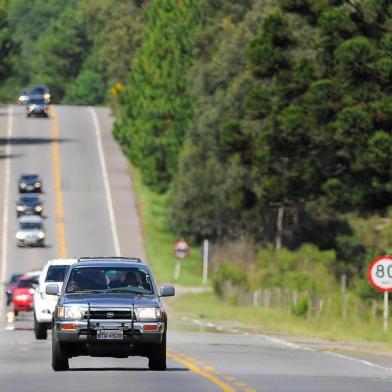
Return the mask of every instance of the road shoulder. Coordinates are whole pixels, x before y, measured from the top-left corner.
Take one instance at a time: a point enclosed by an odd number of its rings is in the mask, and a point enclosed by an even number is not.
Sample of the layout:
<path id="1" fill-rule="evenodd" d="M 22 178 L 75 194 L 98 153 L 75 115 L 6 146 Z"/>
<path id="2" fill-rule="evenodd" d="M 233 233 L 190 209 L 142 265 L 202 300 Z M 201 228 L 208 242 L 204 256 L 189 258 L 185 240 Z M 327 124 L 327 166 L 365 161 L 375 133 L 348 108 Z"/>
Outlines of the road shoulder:
<path id="1" fill-rule="evenodd" d="M 114 119 L 109 108 L 94 108 L 97 115 L 101 130 L 102 143 L 108 174 L 108 179 L 113 203 L 113 207 L 121 254 L 123 256 L 138 257 L 146 261 L 146 256 L 142 232 L 138 214 L 137 204 L 132 185 L 132 180 L 127 159 L 122 152 L 118 144 L 113 137 L 112 130 Z"/>

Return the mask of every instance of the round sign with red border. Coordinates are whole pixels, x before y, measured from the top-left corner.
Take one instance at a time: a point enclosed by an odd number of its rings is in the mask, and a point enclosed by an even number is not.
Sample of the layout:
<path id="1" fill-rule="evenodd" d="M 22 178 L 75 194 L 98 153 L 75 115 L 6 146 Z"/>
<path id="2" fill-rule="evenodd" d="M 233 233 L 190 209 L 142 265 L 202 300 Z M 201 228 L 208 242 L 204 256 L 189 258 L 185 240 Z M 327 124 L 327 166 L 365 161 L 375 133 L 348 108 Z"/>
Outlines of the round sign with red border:
<path id="1" fill-rule="evenodd" d="M 186 258 L 189 254 L 190 250 L 190 247 L 188 243 L 183 239 L 179 239 L 181 240 L 176 241 L 173 248 L 175 256 L 179 259 L 182 260 Z"/>
<path id="2" fill-rule="evenodd" d="M 368 276 L 371 283 L 377 290 L 384 292 L 388 291 L 392 291 L 392 256 L 382 256 L 375 259 L 369 267 L 368 272 Z"/>

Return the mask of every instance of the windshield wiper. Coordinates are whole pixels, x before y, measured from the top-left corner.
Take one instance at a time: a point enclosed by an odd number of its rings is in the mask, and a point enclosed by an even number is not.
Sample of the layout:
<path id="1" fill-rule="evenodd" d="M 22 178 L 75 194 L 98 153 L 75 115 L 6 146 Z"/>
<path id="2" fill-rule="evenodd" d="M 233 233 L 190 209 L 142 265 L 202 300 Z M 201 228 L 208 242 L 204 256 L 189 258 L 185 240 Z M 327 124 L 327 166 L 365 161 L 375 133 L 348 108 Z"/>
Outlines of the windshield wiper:
<path id="1" fill-rule="evenodd" d="M 100 289 L 102 290 L 94 289 L 87 289 L 85 290 L 79 290 L 68 292 L 66 293 L 69 294 L 73 294 L 90 293 L 105 293 L 108 291 L 105 289 Z"/>
<path id="2" fill-rule="evenodd" d="M 124 292 L 138 294 L 145 294 L 137 290 L 131 288 L 123 287 L 124 288 L 118 287 L 120 288 L 116 288 L 108 289 L 107 292 L 110 293 L 114 293 L 119 292 L 117 293 Z"/>

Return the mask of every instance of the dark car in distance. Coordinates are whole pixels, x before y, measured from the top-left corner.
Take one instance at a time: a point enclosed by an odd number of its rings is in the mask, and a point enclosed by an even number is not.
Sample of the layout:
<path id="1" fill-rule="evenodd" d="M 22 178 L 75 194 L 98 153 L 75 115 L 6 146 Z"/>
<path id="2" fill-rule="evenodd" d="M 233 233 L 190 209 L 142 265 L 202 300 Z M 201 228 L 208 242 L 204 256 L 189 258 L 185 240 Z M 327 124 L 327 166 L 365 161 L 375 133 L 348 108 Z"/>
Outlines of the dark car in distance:
<path id="1" fill-rule="evenodd" d="M 42 191 L 42 181 L 39 176 L 38 174 L 28 173 L 30 174 L 22 174 L 19 179 L 18 182 L 18 191 L 21 193 L 36 192 L 41 193 Z"/>
<path id="2" fill-rule="evenodd" d="M 26 113 L 27 117 L 35 116 L 48 117 L 49 115 L 49 109 L 48 104 L 44 97 L 40 95 L 31 95 L 26 105 Z"/>
<path id="3" fill-rule="evenodd" d="M 43 97 L 46 103 L 48 103 L 50 102 L 51 96 L 48 86 L 44 85 L 33 85 L 30 90 L 30 94 L 31 96 L 36 95 L 34 96 L 39 96 Z"/>
<path id="4" fill-rule="evenodd" d="M 69 370 L 69 358 L 80 356 L 112 357 L 123 358 L 131 356 L 143 356 L 148 358 L 150 370 L 166 370 L 166 344 L 167 316 L 160 297 L 174 296 L 175 291 L 173 286 L 163 286 L 158 290 L 148 266 L 138 259 L 130 258 L 100 257 L 98 258 L 81 258 L 69 268 L 60 293 L 57 284 L 49 284 L 46 288 L 46 295 L 60 295 L 53 314 L 52 335 L 52 367 L 54 371 Z"/>
<path id="5" fill-rule="evenodd" d="M 22 215 L 37 215 L 41 216 L 43 211 L 43 205 L 39 197 L 35 196 L 28 195 L 26 196 L 21 196 L 17 202 L 16 208 L 17 216 L 18 218 Z"/>

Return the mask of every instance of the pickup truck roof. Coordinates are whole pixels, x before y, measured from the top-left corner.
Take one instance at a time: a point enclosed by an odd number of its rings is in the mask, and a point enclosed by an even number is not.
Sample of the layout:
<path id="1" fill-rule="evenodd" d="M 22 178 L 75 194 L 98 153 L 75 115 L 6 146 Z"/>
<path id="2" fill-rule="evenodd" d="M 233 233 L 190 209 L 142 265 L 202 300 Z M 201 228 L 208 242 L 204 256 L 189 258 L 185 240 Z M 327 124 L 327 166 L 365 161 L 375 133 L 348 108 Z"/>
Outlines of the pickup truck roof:
<path id="1" fill-rule="evenodd" d="M 106 257 L 82 257 L 78 259 L 78 262 L 106 262 L 125 262 L 138 263 L 142 263 L 142 262 L 139 258 L 125 257 L 116 257 L 118 256 L 113 257 L 109 257 L 105 256 Z"/>

